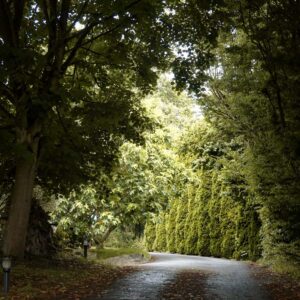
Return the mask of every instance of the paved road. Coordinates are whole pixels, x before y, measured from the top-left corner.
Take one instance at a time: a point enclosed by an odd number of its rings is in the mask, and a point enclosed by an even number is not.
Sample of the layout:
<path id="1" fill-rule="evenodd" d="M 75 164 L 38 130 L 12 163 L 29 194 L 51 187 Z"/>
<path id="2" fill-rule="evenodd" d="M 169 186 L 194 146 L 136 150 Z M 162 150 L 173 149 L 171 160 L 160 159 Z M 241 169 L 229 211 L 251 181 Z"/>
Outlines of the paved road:
<path id="1" fill-rule="evenodd" d="M 170 254 L 151 253 L 154 259 L 153 262 L 139 266 L 138 271 L 127 276 L 115 282 L 107 292 L 101 298 L 89 298 L 89 300 L 96 300 L 100 299 L 109 300 L 155 300 L 164 299 L 162 296 L 164 289 L 175 280 L 177 274 L 186 271 L 200 271 L 207 274 L 204 286 L 205 292 L 205 296 L 201 295 L 204 299 L 215 300 L 219 300 L 223 299 L 230 300 L 241 300 L 245 299 L 262 300 L 269 300 L 267 294 L 256 280 L 251 275 L 251 273 L 246 263 L 223 259 L 205 257 Z"/>

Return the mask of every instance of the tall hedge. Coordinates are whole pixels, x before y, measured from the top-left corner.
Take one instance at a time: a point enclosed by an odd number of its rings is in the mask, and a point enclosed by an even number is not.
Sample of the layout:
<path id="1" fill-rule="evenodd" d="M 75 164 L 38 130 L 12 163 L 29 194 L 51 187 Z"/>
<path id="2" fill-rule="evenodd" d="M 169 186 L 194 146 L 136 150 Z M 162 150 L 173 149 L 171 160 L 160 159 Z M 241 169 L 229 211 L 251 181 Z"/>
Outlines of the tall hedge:
<path id="1" fill-rule="evenodd" d="M 176 222 L 175 229 L 175 234 L 176 252 L 179 253 L 184 253 L 185 245 L 186 232 L 185 231 L 185 222 L 188 212 L 188 199 L 184 196 L 179 202 L 177 209 L 177 213 L 175 221 Z"/>
<path id="2" fill-rule="evenodd" d="M 184 253 L 187 254 L 195 254 L 197 251 L 197 245 L 199 237 L 198 233 L 199 235 L 198 229 L 200 224 L 200 220 L 199 216 L 201 212 L 201 207 L 200 205 L 201 203 L 198 198 L 200 194 L 201 193 L 197 190 L 193 190 L 189 197 L 188 202 L 188 210 L 187 217 L 185 221 L 185 238 Z"/>
<path id="3" fill-rule="evenodd" d="M 206 171 L 202 171 L 197 174 L 199 178 L 198 185 L 187 185 L 185 191 L 180 198 L 177 198 L 170 201 L 168 209 L 157 217 L 156 226 L 152 223 L 147 222 L 145 232 L 147 248 L 151 250 L 163 251 L 208 256 L 255 260 L 261 256 L 261 243 L 260 232 L 261 224 L 258 211 L 259 207 L 255 202 L 252 196 L 241 186 L 234 186 L 230 180 L 226 179 L 216 172 Z"/>
<path id="4" fill-rule="evenodd" d="M 176 223 L 177 213 L 178 207 L 180 200 L 179 198 L 175 198 L 170 201 L 171 205 L 169 212 L 169 215 L 168 220 L 166 226 L 166 232 L 167 246 L 167 250 L 172 253 L 176 253 L 177 249 L 176 248 L 176 234 L 175 236 Z"/>
<path id="5" fill-rule="evenodd" d="M 221 186 L 216 173 L 213 173 L 211 181 L 211 195 L 208 204 L 208 208 L 209 220 L 208 224 L 210 245 L 210 255 L 217 257 L 221 257 L 221 245 L 222 239 L 220 221 L 221 223 L 221 218 L 220 214 L 221 210 L 220 195 Z"/>
<path id="6" fill-rule="evenodd" d="M 154 243 L 156 236 L 156 223 L 152 220 L 148 219 L 145 226 L 144 233 L 144 242 L 146 247 L 148 251 L 152 251 L 156 249 L 154 247 Z"/>
<path id="7" fill-rule="evenodd" d="M 161 213 L 158 218 L 157 220 L 156 229 L 156 233 L 154 242 L 153 246 L 154 250 L 161 251 L 163 251 L 162 252 L 167 250 L 166 231 L 166 218 L 167 214 L 165 213 Z"/>

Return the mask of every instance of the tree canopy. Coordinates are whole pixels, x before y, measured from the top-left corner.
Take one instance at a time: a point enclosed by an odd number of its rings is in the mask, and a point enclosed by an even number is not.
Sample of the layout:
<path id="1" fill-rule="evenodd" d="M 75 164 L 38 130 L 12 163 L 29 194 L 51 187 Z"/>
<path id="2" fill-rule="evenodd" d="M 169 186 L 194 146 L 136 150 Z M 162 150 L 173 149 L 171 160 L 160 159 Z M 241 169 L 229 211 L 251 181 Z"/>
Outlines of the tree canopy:
<path id="1" fill-rule="evenodd" d="M 14 182 L 11 194 L 11 206 L 4 242 L 4 253 L 15 256 L 22 256 L 23 252 L 33 187 L 36 178 L 41 184 L 60 190 L 64 185 L 67 189 L 86 180 L 99 171 L 96 165 L 109 165 L 121 138 L 136 140 L 146 123 L 138 99 L 155 85 L 158 70 L 163 70 L 172 63 L 179 74 L 178 79 L 182 86 L 186 78 L 182 75 L 188 70 L 187 65 L 198 62 L 205 66 L 210 52 L 204 49 L 200 58 L 195 53 L 188 58 L 183 56 L 174 59 L 174 51 L 185 46 L 187 37 L 183 30 L 187 26 L 193 29 L 194 19 L 188 17 L 191 9 L 196 3 L 189 4 L 181 1 L 151 1 L 143 0 L 121 1 L 73 1 L 67 0 L 57 1 L 10 1 L 2 0 L 0 6 L 1 104 L 1 137 L 6 141 L 1 148 L 3 155 L 2 172 L 9 182 Z M 213 26 L 207 21 L 199 30 L 193 32 L 194 36 Z M 202 17 L 208 16 L 204 9 L 197 14 Z M 203 35 L 203 40 L 211 40 L 210 35 Z M 20 236 L 16 240 L 13 236 Z"/>
<path id="2" fill-rule="evenodd" d="M 80 236 L 89 225 L 102 244 L 105 234 L 123 222 L 145 226 L 146 243 L 150 249 L 218 256 L 255 259 L 261 256 L 272 261 L 288 262 L 290 266 L 299 266 L 299 194 L 299 127 L 299 59 L 300 55 L 299 18 L 300 8 L 299 1 L 256 1 L 136 0 L 121 1 L 71 0 L 16 1 L 0 0 L 0 149 L 1 203 L 8 217 L 3 246 L 4 255 L 21 257 L 23 253 L 34 185 L 38 185 L 48 195 L 56 193 L 57 205 L 53 215 L 65 233 L 71 229 Z M 164 71 L 173 83 L 158 78 Z M 75 212 L 71 217 L 66 215 L 69 210 Z"/>
<path id="3" fill-rule="evenodd" d="M 296 274 L 299 267 L 299 160 L 298 142 L 299 138 L 299 77 L 299 20 L 296 16 L 300 9 L 298 1 L 242 1 L 238 4 L 233 1 L 226 1 L 222 7 L 224 26 L 219 32 L 217 44 L 213 51 L 214 61 L 207 70 L 208 79 L 203 93 L 199 100 L 206 122 L 189 133 L 181 148 L 181 153 L 188 156 L 187 162 L 198 172 L 199 186 L 193 185 L 193 192 L 190 186 L 182 198 L 171 200 L 171 208 L 163 213 L 154 227 L 150 224 L 146 231 L 147 244 L 151 248 L 185 253 L 242 258 L 247 257 L 253 259 L 262 256 L 271 263 Z M 159 238 L 159 243 L 154 238 L 153 230 Z M 175 228 L 176 235 L 172 236 Z"/>

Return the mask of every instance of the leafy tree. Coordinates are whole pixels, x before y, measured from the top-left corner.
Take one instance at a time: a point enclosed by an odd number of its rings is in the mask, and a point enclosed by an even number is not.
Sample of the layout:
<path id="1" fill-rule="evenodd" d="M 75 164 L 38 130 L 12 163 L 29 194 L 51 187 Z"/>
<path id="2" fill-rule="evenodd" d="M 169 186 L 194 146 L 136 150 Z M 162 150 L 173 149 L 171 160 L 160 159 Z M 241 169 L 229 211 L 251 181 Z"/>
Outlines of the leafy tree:
<path id="1" fill-rule="evenodd" d="M 103 247 L 103 243 L 107 239 L 109 235 L 117 226 L 120 222 L 120 220 L 111 209 L 110 204 L 107 198 L 105 198 L 105 193 L 101 192 L 100 187 L 96 188 L 91 186 L 81 186 L 80 192 L 73 190 L 68 197 L 61 195 L 56 202 L 56 207 L 52 214 L 52 218 L 53 222 L 57 223 L 57 234 L 66 242 L 72 245 L 77 244 L 81 244 L 85 236 L 94 241 L 98 246 Z"/>
<path id="2" fill-rule="evenodd" d="M 299 156 L 297 142 L 299 138 L 299 121 L 296 116 L 299 110 L 299 66 L 298 62 L 299 52 L 299 36 L 295 34 L 299 25 L 299 20 L 294 13 L 299 13 L 299 3 L 286 1 L 280 3 L 275 1 L 255 1 L 250 3 L 242 2 L 238 8 L 233 2 L 227 2 L 232 5 L 231 20 L 235 27 L 229 32 L 222 34 L 216 53 L 218 58 L 215 70 L 219 71 L 210 83 L 211 93 L 201 101 L 207 117 L 210 121 L 222 134 L 233 136 L 241 141 L 245 152 L 237 158 L 248 187 L 254 195 L 254 205 L 258 205 L 262 224 L 261 231 L 264 258 L 272 260 L 282 260 L 291 262 L 290 267 L 298 266 L 299 258 L 299 223 L 298 219 L 299 211 L 299 191 L 297 182 L 299 182 Z"/>
<path id="3" fill-rule="evenodd" d="M 242 1 L 238 4 L 234 1 L 226 1 L 216 5 L 211 11 L 223 27 L 218 38 L 217 47 L 210 53 L 214 55 L 215 61 L 207 70 L 207 88 L 199 99 L 207 123 L 203 123 L 197 128 L 191 129 L 180 148 L 180 152 L 186 163 L 199 173 L 200 188 L 196 195 L 200 203 L 197 250 L 202 253 L 227 256 L 256 258 L 261 255 L 261 243 L 265 259 L 288 261 L 295 270 L 299 267 L 299 146 L 299 65 L 299 13 L 300 7 L 298 1 Z M 196 95 L 201 95 L 201 82 L 205 76 L 187 64 L 194 76 L 187 72 L 181 76 L 189 74 L 189 87 Z M 186 36 L 187 44 L 201 44 L 196 35 Z M 192 17 L 201 21 L 203 16 L 191 13 Z M 188 232 L 189 241 L 197 238 Z M 194 248 L 186 242 L 185 250 Z M 187 222 L 193 217 L 188 213 Z M 209 1 L 198 5 L 210 5 Z M 186 201 L 190 206 L 194 199 Z M 198 65 L 190 61 L 194 67 Z"/>
<path id="4" fill-rule="evenodd" d="M 131 224 L 139 224 L 144 225 L 147 218 L 152 215 L 157 213 L 168 204 L 168 199 L 178 196 L 181 192 L 181 186 L 189 175 L 183 163 L 179 161 L 173 150 L 174 146 L 180 135 L 177 128 L 184 125 L 190 117 L 192 100 L 183 94 L 178 94 L 172 90 L 170 82 L 166 78 L 162 77 L 159 82 L 156 92 L 152 95 L 147 96 L 143 101 L 147 114 L 155 122 L 156 126 L 155 131 L 149 131 L 144 133 L 145 143 L 143 146 L 127 142 L 120 147 L 120 153 L 110 175 L 111 180 L 109 184 L 110 193 L 109 195 L 111 206 L 114 211 L 119 211 L 119 215 L 124 222 Z"/>
<path id="5" fill-rule="evenodd" d="M 6 141 L 0 150 L 6 163 L 0 165 L 5 176 L 14 186 L 11 195 L 11 203 L 3 250 L 5 254 L 19 257 L 23 255 L 33 187 L 36 180 L 52 188 L 61 189 L 63 185 L 70 190 L 72 185 L 81 183 L 97 172 L 97 164 L 108 165 L 119 142 L 118 136 L 124 134 L 129 138 L 134 138 L 141 130 L 140 108 L 136 100 L 140 98 L 137 88 L 144 93 L 149 92 L 157 80 L 156 70 L 166 68 L 169 57 L 173 56 L 171 42 L 176 41 L 179 48 L 186 43 L 186 27 L 192 28 L 196 21 L 188 15 L 196 3 L 188 3 L 180 1 L 150 1 L 146 0 L 116 1 L 88 1 L 78 0 L 15 1 L 1 0 L 0 6 L 1 107 L 1 139 Z M 207 27 L 211 28 L 209 36 L 204 34 L 205 47 L 197 47 L 197 54 L 203 52 L 200 58 L 193 54 L 188 62 L 183 55 L 172 62 L 178 71 L 177 79 L 183 86 L 185 79 L 183 73 L 187 71 L 190 62 L 201 62 L 202 71 L 209 57 L 208 42 L 215 37 L 214 22 L 209 22 L 208 13 L 214 6 L 213 1 L 196 12 L 202 20 L 201 29 L 191 31 L 193 36 L 206 31 Z M 58 164 L 56 168 L 50 167 L 48 161 Z M 102 151 L 97 151 L 95 145 L 100 147 Z M 69 176 L 58 176 L 62 173 Z M 69 166 L 73 169 L 70 173 Z"/>
<path id="6" fill-rule="evenodd" d="M 63 151 L 64 157 L 69 156 L 74 163 L 82 159 L 87 165 L 91 161 L 94 151 L 81 151 L 82 156 L 75 153 L 76 145 L 67 129 L 72 126 L 72 131 L 78 130 L 76 137 L 81 137 L 81 144 L 86 146 L 96 141 L 101 145 L 109 141 L 109 133 L 105 130 L 97 131 L 98 123 L 87 131 L 86 121 L 90 123 L 105 112 L 101 107 L 108 100 L 107 95 L 114 96 L 107 91 L 120 88 L 120 81 L 114 81 L 121 77 L 120 66 L 126 62 L 128 67 L 127 79 L 132 74 L 132 82 L 140 81 L 138 85 L 147 85 L 138 74 L 142 68 L 146 69 L 144 62 L 142 67 L 138 60 L 129 55 L 134 52 L 143 53 L 142 46 L 137 47 L 137 35 L 142 40 L 140 29 L 143 23 L 144 30 L 153 23 L 154 19 L 145 15 L 141 16 L 140 1 L 96 4 L 96 2 L 82 1 L 73 2 L 67 0 L 63 1 L 44 1 L 40 2 L 24 1 L 19 2 L 1 1 L 1 60 L 2 64 L 1 75 L 1 110 L 4 124 L 14 130 L 9 139 L 11 144 L 6 145 L 6 150 L 12 149 L 12 159 L 16 167 L 14 188 L 11 198 L 11 206 L 4 243 L 4 251 L 6 255 L 19 256 L 23 254 L 33 186 L 42 144 L 42 137 L 49 143 L 54 140 L 54 149 L 45 148 L 53 155 L 53 150 Z M 130 98 L 130 93 L 123 80 L 122 88 L 117 95 L 120 100 Z M 98 112 L 93 119 L 91 113 L 92 107 L 91 103 L 97 97 L 94 112 Z M 63 127 L 57 132 L 53 127 L 56 120 Z M 148 9 L 154 13 L 159 7 L 147 4 Z M 66 138 L 71 141 L 64 147 L 59 143 Z M 86 170 L 82 165 L 74 164 L 77 169 Z M 152 58 L 149 62 L 153 63 L 159 60 Z M 106 58 L 109 52 L 112 58 Z M 122 127 L 119 119 L 118 128 Z M 137 18 L 141 18 L 139 22 L 135 22 Z M 134 59 L 136 67 L 132 67 Z M 67 137 L 60 136 L 60 132 Z M 84 117 L 88 114 L 91 118 Z M 110 66 L 114 62 L 114 67 Z"/>
<path id="7" fill-rule="evenodd" d="M 161 207 L 165 206 L 169 195 L 173 193 L 171 186 L 175 181 L 178 164 L 171 151 L 166 150 L 147 142 L 145 147 L 135 145 L 131 143 L 125 143 L 121 148 L 119 159 L 111 173 L 111 178 L 108 186 L 110 190 L 109 196 L 109 200 L 111 207 L 123 222 L 130 224 L 140 224 L 144 225 L 147 218 L 151 213 L 157 213 Z"/>
<path id="8" fill-rule="evenodd" d="M 125 224 L 132 227 L 137 226 L 143 228 L 147 219 L 160 211 L 162 207 L 166 206 L 169 197 L 173 197 L 180 192 L 183 179 L 187 176 L 185 166 L 178 160 L 173 150 L 169 149 L 179 136 L 175 129 L 174 122 L 178 127 L 189 118 L 191 100 L 185 94 L 179 95 L 171 89 L 171 84 L 166 78 L 162 78 L 154 95 L 147 97 L 142 101 L 147 111 L 146 117 L 154 119 L 158 127 L 153 131 L 143 133 L 145 141 L 144 145 L 138 145 L 131 142 L 125 142 L 120 146 L 118 154 L 113 163 L 109 172 L 91 185 L 83 185 L 80 191 L 74 191 L 67 197 L 61 196 L 53 215 L 59 224 L 58 228 L 61 232 L 73 236 L 73 240 L 77 239 L 81 240 L 84 233 L 88 234 L 101 245 L 109 233 L 117 227 L 121 227 Z M 179 99 L 176 107 L 174 99 Z M 71 216 L 68 211 L 74 212 Z M 183 112 L 182 116 L 177 112 Z"/>

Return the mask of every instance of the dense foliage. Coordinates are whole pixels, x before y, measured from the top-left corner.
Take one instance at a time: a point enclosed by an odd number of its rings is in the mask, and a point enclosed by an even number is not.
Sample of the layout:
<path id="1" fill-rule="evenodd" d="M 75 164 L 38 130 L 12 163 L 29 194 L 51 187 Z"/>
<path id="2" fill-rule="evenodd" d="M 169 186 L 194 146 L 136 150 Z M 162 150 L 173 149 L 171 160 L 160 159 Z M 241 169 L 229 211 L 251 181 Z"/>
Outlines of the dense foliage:
<path id="1" fill-rule="evenodd" d="M 148 216 L 154 215 L 167 206 L 169 198 L 181 192 L 182 182 L 187 176 L 184 163 L 180 162 L 171 145 L 179 138 L 178 127 L 185 119 L 185 123 L 191 116 L 191 108 L 194 101 L 183 94 L 178 95 L 172 89 L 170 82 L 163 76 L 160 81 L 156 92 L 143 100 L 142 104 L 148 116 L 156 126 L 155 130 L 144 132 L 145 142 L 143 146 L 127 141 L 119 149 L 119 153 L 113 162 L 110 170 L 101 176 L 91 185 L 81 185 L 79 189 L 74 189 L 66 196 L 61 194 L 54 202 L 55 207 L 51 214 L 53 222 L 57 224 L 57 230 L 56 235 L 67 244 L 81 244 L 84 236 L 101 247 L 115 229 L 124 230 L 124 234 L 129 228 L 137 235 L 141 235 Z"/>
<path id="2" fill-rule="evenodd" d="M 299 18 L 295 16 L 299 13 L 300 7 L 297 1 L 256 1 L 252 4 L 247 5 L 243 3 L 235 12 L 234 18 L 236 29 L 232 34 L 220 34 L 220 46 L 217 51 L 218 63 L 222 68 L 222 75 L 212 79 L 210 85 L 214 91 L 213 95 L 203 99 L 206 113 L 211 123 L 215 124 L 222 135 L 231 135 L 240 140 L 243 146 L 244 151 L 236 161 L 244 176 L 251 192 L 255 194 L 255 201 L 261 208 L 259 212 L 262 224 L 261 233 L 263 255 L 266 259 L 280 262 L 284 265 L 292 266 L 296 271 L 299 266 L 300 260 L 300 246 L 299 225 L 300 206 L 299 173 L 300 167 L 299 144 L 299 87 L 300 73 L 299 56 L 300 52 L 299 39 Z"/>
<path id="3" fill-rule="evenodd" d="M 50 212 L 61 238 L 73 244 L 81 240 L 84 234 L 88 234 L 101 245 L 116 227 L 142 232 L 145 226 L 145 241 L 148 249 L 183 253 L 252 259 L 261 258 L 298 270 L 300 262 L 300 149 L 300 98 L 300 18 L 300 4 L 297 0 L 212 1 L 181 0 L 83 1 L 55 0 L 35 1 L 31 0 L 17 1 L 0 0 L 0 164 L 1 218 L 8 219 L 4 237 L 3 254 L 19 257 L 23 255 L 34 188 L 42 189 L 44 198 L 52 198 Z M 173 87 L 165 78 L 156 83 L 160 73 L 170 70 L 167 76 L 173 79 Z M 176 91 L 189 91 L 190 96 Z M 195 105 L 196 98 L 201 109 Z"/>
<path id="4" fill-rule="evenodd" d="M 74 188 L 98 178 L 111 163 L 124 139 L 140 142 L 142 131 L 149 126 L 139 100 L 155 86 L 158 72 L 172 65 L 178 76 L 177 81 L 184 85 L 187 66 L 195 63 L 202 67 L 202 75 L 209 58 L 209 41 L 214 39 L 216 32 L 208 17 L 198 29 L 194 19 L 189 17 L 190 9 L 197 4 L 188 5 L 179 1 L 152 1 L 145 0 L 119 1 L 50 0 L 40 1 L 28 0 L 20 1 L 0 0 L 0 136 L 2 141 L 0 145 L 1 161 L 0 167 L 1 187 L 11 200 L 5 201 L 9 208 L 7 224 L 4 236 L 3 250 L 6 255 L 22 257 L 25 249 L 26 234 L 32 199 L 33 188 L 37 182 L 48 190 L 66 194 Z M 203 32 L 203 43 L 207 45 L 188 56 L 178 56 L 175 60 L 174 45 L 179 48 L 186 44 L 187 36 L 184 32 L 184 28 L 197 29 L 190 32 L 190 36 L 197 36 Z M 207 13 L 201 10 L 197 13 L 203 20 Z M 205 34 L 206 28 L 210 28 L 211 35 Z M 214 6 L 208 4 L 207 9 Z M 174 14 L 174 8 L 178 14 Z"/>
<path id="5" fill-rule="evenodd" d="M 199 255 L 234 258 L 245 258 L 254 260 L 261 256 L 261 246 L 259 234 L 260 224 L 257 206 L 253 200 L 253 196 L 248 190 L 244 179 L 237 166 L 232 154 L 241 145 L 223 142 L 217 135 L 215 131 L 203 121 L 190 129 L 181 146 L 181 155 L 185 157 L 186 164 L 192 169 L 188 183 L 180 197 L 169 200 L 169 208 L 155 219 L 148 221 L 146 229 L 146 243 L 149 249 Z M 156 227 L 152 226 L 155 221 Z"/>
<path id="6" fill-rule="evenodd" d="M 241 1 L 239 5 L 232 1 L 227 1 L 223 11 L 227 19 L 226 26 L 220 32 L 217 46 L 214 51 L 215 61 L 207 71 L 209 78 L 206 87 L 206 92 L 198 99 L 208 125 L 203 125 L 196 131 L 199 136 L 194 143 L 190 138 L 186 146 L 188 152 L 196 155 L 187 165 L 194 168 L 199 184 L 193 186 L 195 196 L 170 200 L 176 208 L 171 207 L 170 215 L 177 211 L 175 231 L 175 237 L 166 235 L 160 237 L 167 240 L 168 247 L 162 250 L 197 253 L 216 256 L 257 258 L 261 255 L 267 260 L 293 272 L 299 271 L 300 255 L 299 217 L 300 212 L 299 170 L 300 166 L 299 153 L 299 53 L 299 13 L 300 7 L 298 1 Z M 176 235 L 180 241 L 183 233 L 187 246 L 183 251 L 180 243 L 176 245 Z M 182 213 L 188 221 L 185 227 L 177 223 L 182 221 Z M 164 227 L 174 229 L 174 225 L 165 223 Z M 194 225 L 200 230 L 197 236 L 195 229 Z M 191 211 L 186 211 L 186 207 L 193 207 Z M 150 234 L 149 245 L 153 245 Z M 193 240 L 198 241 L 196 249 Z M 168 220 L 164 213 L 163 220 Z M 162 233 L 161 228 L 157 235 Z"/>

